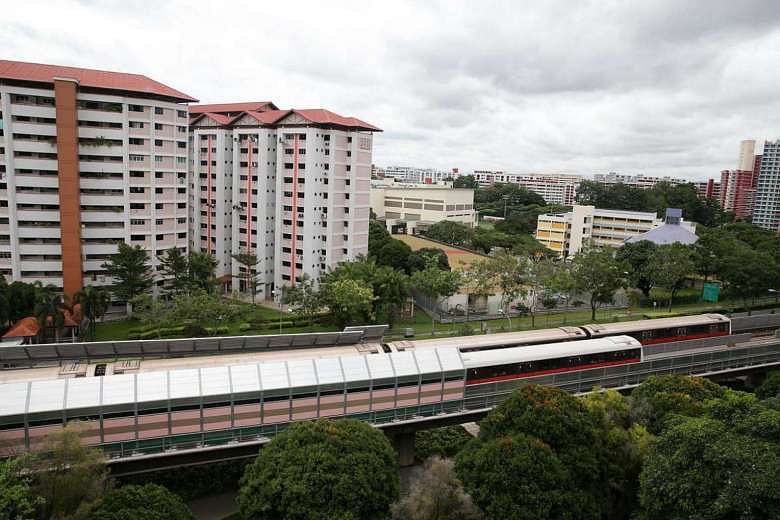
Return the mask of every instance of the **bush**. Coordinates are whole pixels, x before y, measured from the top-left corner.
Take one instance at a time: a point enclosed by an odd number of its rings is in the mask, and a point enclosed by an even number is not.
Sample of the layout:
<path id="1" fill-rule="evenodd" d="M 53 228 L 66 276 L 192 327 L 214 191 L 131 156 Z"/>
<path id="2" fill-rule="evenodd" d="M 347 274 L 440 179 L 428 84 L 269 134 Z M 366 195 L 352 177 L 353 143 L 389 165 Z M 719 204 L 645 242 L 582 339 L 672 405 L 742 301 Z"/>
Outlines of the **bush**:
<path id="1" fill-rule="evenodd" d="M 208 335 L 207 331 L 202 325 L 194 323 L 184 325 L 183 332 L 184 337 L 204 337 Z"/>
<path id="2" fill-rule="evenodd" d="M 179 495 L 184 500 L 188 501 L 205 496 L 238 489 L 240 480 L 247 466 L 251 463 L 250 459 L 222 462 L 163 470 L 120 478 L 122 485 L 135 484 L 140 485 L 150 483 L 162 486 Z"/>
<path id="3" fill-rule="evenodd" d="M 244 332 L 248 331 L 252 329 L 252 325 L 249 323 L 241 323 L 240 325 L 239 323 L 238 329 L 239 331 Z"/>
<path id="4" fill-rule="evenodd" d="M 762 383 L 756 390 L 756 396 L 762 400 L 780 396 L 780 372 L 776 371 L 768 373 L 765 379 Z"/>
<path id="5" fill-rule="evenodd" d="M 473 438 L 464 428 L 459 425 L 418 431 L 415 435 L 415 456 L 419 461 L 424 461 L 435 455 L 443 457 L 453 457 Z"/>
<path id="6" fill-rule="evenodd" d="M 154 484 L 141 485 L 128 485 L 109 491 L 99 500 L 89 515 L 89 519 L 100 520 L 194 520 L 194 516 L 181 498 L 164 487 Z"/>
<path id="7" fill-rule="evenodd" d="M 243 518 L 260 520 L 286 518 L 309 519 L 376 519 L 386 517 L 390 505 L 399 495 L 399 477 L 395 453 L 382 432 L 360 421 L 346 419 L 335 421 L 324 420 L 295 423 L 262 448 L 257 458 L 246 470 L 237 500 Z"/>

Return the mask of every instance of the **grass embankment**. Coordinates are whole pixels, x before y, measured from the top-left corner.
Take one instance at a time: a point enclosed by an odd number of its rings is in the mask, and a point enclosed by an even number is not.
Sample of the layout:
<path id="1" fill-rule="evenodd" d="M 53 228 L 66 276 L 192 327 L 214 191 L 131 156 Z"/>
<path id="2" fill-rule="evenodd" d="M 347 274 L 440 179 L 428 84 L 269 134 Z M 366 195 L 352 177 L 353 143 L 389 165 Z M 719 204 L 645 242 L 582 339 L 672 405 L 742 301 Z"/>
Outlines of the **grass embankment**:
<path id="1" fill-rule="evenodd" d="M 534 328 L 530 316 L 515 317 L 511 318 L 511 329 L 507 318 L 461 323 L 435 323 L 436 336 L 478 334 L 484 329 L 488 329 L 492 332 L 581 325 L 593 322 L 589 309 L 580 309 L 575 311 L 547 313 L 536 316 Z M 250 310 L 250 319 L 222 324 L 228 331 L 225 335 L 259 335 L 278 334 L 279 330 L 273 325 L 280 320 L 279 310 L 258 306 Z M 608 309 L 598 310 L 596 322 L 608 322 L 638 320 L 647 317 L 662 317 L 670 315 L 664 308 L 640 307 L 631 311 L 624 309 Z M 403 337 L 405 329 L 412 328 L 416 339 L 431 338 L 431 321 L 429 316 L 417 307 L 413 319 L 397 321 L 386 336 L 389 340 Z M 127 339 L 132 330 L 140 328 L 142 324 L 135 320 L 118 320 L 97 324 L 95 341 L 118 341 Z M 697 314 L 722 310 L 726 308 L 739 309 L 743 303 L 739 301 L 724 300 L 716 304 L 706 303 L 691 303 L 675 305 L 672 310 L 671 315 L 686 314 Z M 327 323 L 301 327 L 286 327 L 281 330 L 284 334 L 335 331 L 339 329 Z M 252 323 L 263 324 L 247 330 L 240 330 L 241 324 Z M 284 314 L 282 320 L 290 317 Z"/>

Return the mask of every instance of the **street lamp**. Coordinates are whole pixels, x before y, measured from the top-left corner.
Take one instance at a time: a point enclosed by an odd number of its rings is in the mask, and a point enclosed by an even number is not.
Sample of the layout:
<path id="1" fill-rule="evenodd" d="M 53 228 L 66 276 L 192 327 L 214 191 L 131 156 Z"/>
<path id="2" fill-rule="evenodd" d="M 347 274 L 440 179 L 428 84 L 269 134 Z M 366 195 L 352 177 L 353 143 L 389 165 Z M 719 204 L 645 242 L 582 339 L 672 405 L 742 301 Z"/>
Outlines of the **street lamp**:
<path id="1" fill-rule="evenodd" d="M 282 317 L 283 319 L 282 308 L 283 305 L 282 300 L 282 290 L 274 289 L 272 293 L 274 297 L 278 298 L 279 314 L 279 334 L 282 335 Z"/>
<path id="2" fill-rule="evenodd" d="M 508 313 L 507 313 L 502 309 L 498 309 L 498 313 L 505 316 L 507 319 L 509 324 L 509 328 L 510 332 L 512 330 L 512 326 L 511 319 Z"/>

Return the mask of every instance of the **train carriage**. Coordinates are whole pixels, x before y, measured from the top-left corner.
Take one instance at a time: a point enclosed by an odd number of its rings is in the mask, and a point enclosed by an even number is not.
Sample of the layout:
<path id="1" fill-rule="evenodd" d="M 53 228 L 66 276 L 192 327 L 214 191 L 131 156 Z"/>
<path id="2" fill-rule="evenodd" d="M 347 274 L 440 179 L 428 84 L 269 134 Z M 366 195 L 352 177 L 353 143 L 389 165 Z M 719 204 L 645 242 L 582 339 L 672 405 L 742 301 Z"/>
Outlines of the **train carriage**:
<path id="1" fill-rule="evenodd" d="M 705 314 L 699 315 L 613 323 L 583 325 L 582 329 L 587 332 L 589 337 L 594 338 L 622 335 L 629 335 L 640 341 L 644 345 L 706 338 L 708 337 L 725 336 L 731 334 L 731 323 L 728 317 L 718 314 Z"/>
<path id="2" fill-rule="evenodd" d="M 422 340 L 409 340 L 386 343 L 389 351 L 402 351 L 416 349 L 457 347 L 462 352 L 468 352 L 508 348 L 525 345 L 533 345 L 587 339 L 587 333 L 578 327 L 558 327 L 558 328 L 469 336 Z"/>
<path id="3" fill-rule="evenodd" d="M 642 345 L 635 339 L 629 336 L 612 337 L 571 342 L 467 353 L 461 355 L 466 369 L 466 386 L 558 373 L 642 362 Z"/>

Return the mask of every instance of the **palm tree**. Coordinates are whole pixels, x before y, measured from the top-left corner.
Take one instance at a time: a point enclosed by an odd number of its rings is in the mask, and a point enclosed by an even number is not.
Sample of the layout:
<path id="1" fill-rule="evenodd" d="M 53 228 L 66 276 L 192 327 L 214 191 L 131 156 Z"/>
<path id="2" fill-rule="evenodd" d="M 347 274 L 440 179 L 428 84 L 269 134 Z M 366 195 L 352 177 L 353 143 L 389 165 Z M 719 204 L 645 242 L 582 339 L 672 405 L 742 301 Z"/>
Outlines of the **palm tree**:
<path id="1" fill-rule="evenodd" d="M 39 292 L 35 306 L 35 315 L 45 342 L 47 330 L 51 325 L 54 329 L 55 342 L 57 342 L 59 337 L 59 331 L 62 327 L 64 323 L 64 316 L 63 312 L 64 306 L 62 296 L 54 292 L 47 287 Z"/>
<path id="2" fill-rule="evenodd" d="M 96 326 L 96 321 L 104 316 L 108 309 L 111 301 L 108 291 L 101 287 L 91 286 L 87 286 L 73 296 L 73 302 L 81 305 L 81 314 L 89 320 L 89 334 L 90 338 L 94 339 Z"/>

